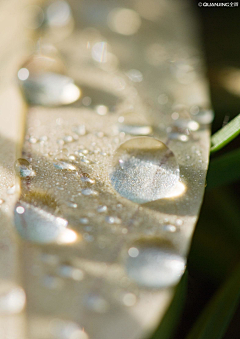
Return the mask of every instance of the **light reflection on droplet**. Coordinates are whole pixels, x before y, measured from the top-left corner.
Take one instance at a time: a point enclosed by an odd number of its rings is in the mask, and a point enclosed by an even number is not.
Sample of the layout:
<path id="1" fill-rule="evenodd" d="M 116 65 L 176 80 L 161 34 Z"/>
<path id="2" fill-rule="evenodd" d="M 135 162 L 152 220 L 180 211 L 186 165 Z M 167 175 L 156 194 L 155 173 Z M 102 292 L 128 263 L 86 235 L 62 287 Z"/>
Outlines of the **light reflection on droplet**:
<path id="1" fill-rule="evenodd" d="M 34 177 L 36 175 L 35 170 L 34 172 L 31 165 L 26 159 L 20 158 L 16 160 L 14 164 L 15 171 L 17 175 L 23 178 L 32 177 Z"/>
<path id="2" fill-rule="evenodd" d="M 148 135 L 152 133 L 152 127 L 147 125 L 134 125 L 122 124 L 118 124 L 118 128 L 120 132 L 122 132 L 133 135 Z"/>
<path id="3" fill-rule="evenodd" d="M 136 33 L 139 29 L 141 25 L 141 19 L 137 12 L 133 10 L 125 8 L 115 8 L 109 13 L 108 18 L 108 24 L 111 30 L 117 33 L 124 35 L 132 35 Z"/>
<path id="4" fill-rule="evenodd" d="M 113 186 L 118 193 L 124 197 L 135 202 L 143 203 L 164 198 L 171 192 L 179 180 L 179 167 L 176 159 L 174 155 L 167 146 L 158 140 L 148 137 L 137 137 L 129 140 L 122 144 L 116 151 L 113 160 L 113 166 L 110 175 L 111 181 Z"/>
<path id="5" fill-rule="evenodd" d="M 70 244 L 76 242 L 80 237 L 76 232 L 70 229 L 66 229 L 58 236 L 57 241 L 58 244 Z"/>
<path id="6" fill-rule="evenodd" d="M 136 82 L 141 82 L 143 80 L 143 76 L 141 72 L 140 71 L 135 69 L 132 69 L 128 71 L 127 74 L 127 75 L 131 81 Z"/>
<path id="7" fill-rule="evenodd" d="M 174 187 L 172 191 L 167 194 L 166 194 L 165 198 L 174 198 L 182 196 L 185 192 L 186 192 L 187 188 L 185 184 L 179 181 Z"/>

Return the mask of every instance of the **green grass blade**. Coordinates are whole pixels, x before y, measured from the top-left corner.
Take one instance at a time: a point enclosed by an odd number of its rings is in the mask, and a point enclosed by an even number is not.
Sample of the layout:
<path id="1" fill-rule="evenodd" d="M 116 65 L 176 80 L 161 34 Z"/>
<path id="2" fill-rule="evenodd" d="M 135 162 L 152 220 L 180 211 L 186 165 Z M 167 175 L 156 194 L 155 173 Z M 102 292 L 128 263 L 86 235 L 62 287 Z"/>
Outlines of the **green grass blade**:
<path id="1" fill-rule="evenodd" d="M 224 155 L 214 159 L 210 161 L 207 177 L 207 189 L 209 189 L 224 185 L 236 181 L 240 178 L 240 149 L 236 149 L 236 150 L 230 152 Z"/>
<path id="2" fill-rule="evenodd" d="M 210 152 L 214 152 L 219 150 L 226 145 L 236 137 L 237 137 L 240 132 L 240 114 L 236 117 L 225 126 L 213 135 L 211 139 L 211 147 Z"/>
<path id="3" fill-rule="evenodd" d="M 222 339 L 232 318 L 240 300 L 240 266 L 239 264 L 233 273 L 223 285 L 216 294 L 202 313 L 193 327 L 191 331 L 188 335 L 186 339 Z"/>
<path id="4" fill-rule="evenodd" d="M 187 291 L 187 286 L 188 278 L 187 273 L 186 271 L 176 289 L 174 297 L 169 307 L 162 320 L 160 325 L 154 334 L 151 338 L 152 339 L 167 339 L 171 338 L 173 334 L 177 327 L 185 302 Z"/>

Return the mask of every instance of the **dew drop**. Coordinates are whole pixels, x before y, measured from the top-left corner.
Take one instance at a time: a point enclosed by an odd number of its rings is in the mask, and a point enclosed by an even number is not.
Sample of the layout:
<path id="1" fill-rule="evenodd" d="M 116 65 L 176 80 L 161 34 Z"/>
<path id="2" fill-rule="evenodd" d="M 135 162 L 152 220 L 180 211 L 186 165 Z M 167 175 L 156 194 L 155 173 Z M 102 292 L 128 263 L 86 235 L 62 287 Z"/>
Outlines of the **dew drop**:
<path id="1" fill-rule="evenodd" d="M 103 205 L 99 205 L 101 206 L 98 206 L 97 210 L 100 214 L 101 213 L 107 212 L 107 206 Z"/>
<path id="2" fill-rule="evenodd" d="M 44 55 L 38 54 L 40 55 L 35 55 L 27 62 L 23 66 L 18 72 L 19 83 L 21 87 L 25 97 L 29 104 L 47 106 L 55 106 L 69 104 L 76 101 L 80 96 L 81 93 L 79 88 L 74 83 L 73 79 L 63 74 L 63 67 L 60 61 L 54 58 Z"/>
<path id="3" fill-rule="evenodd" d="M 98 195 L 98 192 L 92 189 L 88 188 L 84 189 L 80 192 L 84 195 L 87 196 L 91 196 Z"/>
<path id="4" fill-rule="evenodd" d="M 90 178 L 90 177 L 87 173 L 83 173 L 81 177 L 81 181 L 84 182 L 91 184 L 94 184 L 95 182 L 95 180 Z"/>
<path id="5" fill-rule="evenodd" d="M 72 129 L 72 131 L 76 133 L 80 136 L 84 136 L 86 133 L 86 129 L 85 125 L 77 125 L 79 126 L 74 126 Z"/>
<path id="6" fill-rule="evenodd" d="M 54 163 L 54 167 L 58 169 L 72 171 L 76 171 L 77 169 L 77 167 L 70 163 L 64 161 L 60 161 L 56 163 Z"/>
<path id="7" fill-rule="evenodd" d="M 63 236 L 65 233 L 68 222 L 64 219 L 53 215 L 39 208 L 24 202 L 18 202 L 16 205 L 14 214 L 15 226 L 18 232 L 22 238 L 39 243 L 49 243 L 53 242 L 58 241 L 58 237 Z"/>
<path id="8" fill-rule="evenodd" d="M 0 314 L 14 314 L 19 313 L 24 309 L 26 301 L 26 298 L 24 290 L 21 287 L 17 286 L 11 286 L 11 284 L 7 284 L 2 282 L 0 282 Z"/>
<path id="9" fill-rule="evenodd" d="M 106 220 L 107 223 L 112 224 L 119 224 L 121 223 L 121 219 L 115 216 L 106 216 L 105 220 Z"/>
<path id="10" fill-rule="evenodd" d="M 176 232 L 177 229 L 175 225 L 167 224 L 163 226 L 163 230 L 167 232 L 173 233 Z"/>
<path id="11" fill-rule="evenodd" d="M 177 253 L 174 249 L 160 243 L 156 241 L 146 241 L 148 240 L 135 243 L 133 248 L 139 250 L 134 252 L 136 252 L 134 256 L 129 253 L 130 249 L 129 249 L 125 264 L 126 270 L 129 277 L 140 285 L 150 288 L 164 288 L 169 286 L 174 285 L 178 282 L 185 269 L 185 259 Z"/>
<path id="12" fill-rule="evenodd" d="M 174 155 L 166 145 L 160 141 L 149 137 L 141 137 L 137 138 L 134 138 L 123 143 L 116 151 L 113 160 L 112 170 L 110 174 L 112 185 L 119 194 L 128 199 L 138 203 L 143 203 L 163 198 L 167 196 L 178 182 L 179 178 L 179 167 L 176 159 Z"/>
<path id="13" fill-rule="evenodd" d="M 213 111 L 209 109 L 209 110 L 200 109 L 196 114 L 191 113 L 195 116 L 192 118 L 200 124 L 203 125 L 205 125 L 209 124 L 213 121 L 214 115 Z"/>
<path id="14" fill-rule="evenodd" d="M 24 178 L 28 177 L 32 177 L 36 175 L 35 170 L 34 172 L 31 165 L 26 159 L 20 158 L 19 159 L 15 161 L 14 166 L 16 174 L 20 177 Z"/>
<path id="15" fill-rule="evenodd" d="M 175 132 L 171 132 L 168 134 L 168 138 L 172 140 L 177 140 L 183 142 L 187 142 L 189 140 L 189 136 L 185 134 Z"/>
<path id="16" fill-rule="evenodd" d="M 82 224 L 88 224 L 89 223 L 89 219 L 85 217 L 83 217 L 79 219 L 79 222 Z"/>

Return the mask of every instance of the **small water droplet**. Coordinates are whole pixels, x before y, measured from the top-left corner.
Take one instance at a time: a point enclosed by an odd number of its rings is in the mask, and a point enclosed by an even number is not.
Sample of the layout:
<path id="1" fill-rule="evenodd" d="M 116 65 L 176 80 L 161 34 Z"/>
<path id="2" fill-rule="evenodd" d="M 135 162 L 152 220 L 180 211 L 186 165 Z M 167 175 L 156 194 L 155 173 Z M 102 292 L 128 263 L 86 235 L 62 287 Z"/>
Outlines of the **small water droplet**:
<path id="1" fill-rule="evenodd" d="M 200 127 L 198 122 L 193 120 L 183 119 L 179 119 L 174 122 L 174 126 L 178 128 L 178 129 L 183 131 L 187 129 L 189 129 L 191 131 L 197 131 L 199 128 Z"/>
<path id="2" fill-rule="evenodd" d="M 16 186 L 15 185 L 11 186 L 11 187 L 7 189 L 7 194 L 10 195 L 14 194 L 16 191 Z"/>
<path id="3" fill-rule="evenodd" d="M 89 219 L 85 217 L 83 217 L 79 219 L 79 222 L 82 224 L 88 224 L 89 223 Z"/>
<path id="4" fill-rule="evenodd" d="M 176 222 L 177 227 L 178 226 L 182 226 L 183 224 L 183 220 L 181 219 L 177 219 Z"/>
<path id="5" fill-rule="evenodd" d="M 17 175 L 23 178 L 30 177 L 32 177 L 36 175 L 35 170 L 34 172 L 31 165 L 26 159 L 20 158 L 19 159 L 15 161 L 14 165 L 15 171 Z"/>
<path id="6" fill-rule="evenodd" d="M 1 205 L 6 201 L 4 199 L 0 198 L 0 205 Z"/>
<path id="7" fill-rule="evenodd" d="M 105 220 L 106 220 L 107 223 L 112 224 L 119 224 L 121 223 L 121 219 L 115 216 L 106 216 Z"/>
<path id="8" fill-rule="evenodd" d="M 119 131 L 127 134 L 134 135 L 148 135 L 152 133 L 152 128 L 151 126 L 143 125 L 135 125 L 119 124 L 118 127 Z"/>
<path id="9" fill-rule="evenodd" d="M 24 290 L 21 287 L 17 286 L 13 286 L 9 283 L 5 283 L 1 282 L 0 287 L 0 314 L 14 314 L 19 313 L 24 309 L 26 301 L 26 298 Z"/>
<path id="10" fill-rule="evenodd" d="M 112 185 L 119 194 L 128 199 L 138 203 L 143 203 L 163 198 L 170 193 L 179 180 L 179 167 L 176 158 L 169 148 L 163 143 L 153 138 L 147 137 L 140 137 L 138 138 L 134 138 L 123 143 L 116 151 L 113 160 L 112 172 L 110 174 Z"/>
<path id="11" fill-rule="evenodd" d="M 95 180 L 90 178 L 90 177 L 87 173 L 83 173 L 81 177 L 81 181 L 84 182 L 91 184 L 94 184 L 95 182 Z"/>
<path id="12" fill-rule="evenodd" d="M 100 214 L 101 213 L 107 212 L 107 206 L 103 205 L 99 205 L 101 206 L 98 206 L 97 210 Z"/>
<path id="13" fill-rule="evenodd" d="M 126 264 L 126 270 L 129 277 L 135 281 L 140 285 L 150 288 L 164 288 L 169 286 L 174 285 L 178 282 L 185 269 L 185 259 L 181 256 L 171 247 L 167 246 L 163 243 L 156 241 L 151 241 L 148 240 L 144 241 L 139 241 L 134 244 L 134 256 L 129 254 L 130 249 L 129 249 L 125 264 Z"/>
<path id="14" fill-rule="evenodd" d="M 183 142 L 187 142 L 189 140 L 189 136 L 187 135 L 175 132 L 171 132 L 168 134 L 168 138 L 172 140 L 178 140 Z"/>
<path id="15" fill-rule="evenodd" d="M 54 167 L 58 169 L 72 171 L 77 171 L 77 167 L 74 165 L 68 162 L 64 161 L 60 161 L 56 163 L 54 163 Z"/>
<path id="16" fill-rule="evenodd" d="M 175 225 L 167 224 L 165 225 L 163 225 L 163 230 L 167 232 L 173 233 L 176 232 L 177 229 Z"/>
<path id="17" fill-rule="evenodd" d="M 66 204 L 67 206 L 75 209 L 78 207 L 77 203 L 75 203 L 71 201 L 67 201 Z"/>
<path id="18" fill-rule="evenodd" d="M 204 109 L 199 109 L 197 113 L 195 114 L 194 114 L 190 111 L 194 116 L 193 115 L 193 119 L 197 122 L 202 125 L 206 125 L 211 123 L 213 121 L 214 115 L 213 111 L 209 109 L 210 110 Z"/>
<path id="19" fill-rule="evenodd" d="M 98 192 L 92 189 L 88 188 L 84 189 L 80 192 L 84 195 L 87 196 L 93 196 L 96 195 L 94 196 L 98 195 Z"/>

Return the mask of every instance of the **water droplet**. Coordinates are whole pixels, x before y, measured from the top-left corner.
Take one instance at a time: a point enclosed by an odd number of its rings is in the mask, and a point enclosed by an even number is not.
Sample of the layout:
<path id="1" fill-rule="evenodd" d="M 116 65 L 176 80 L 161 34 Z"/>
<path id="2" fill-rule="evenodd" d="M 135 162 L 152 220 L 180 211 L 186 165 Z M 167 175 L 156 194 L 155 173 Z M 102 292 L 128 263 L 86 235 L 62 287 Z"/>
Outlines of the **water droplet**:
<path id="1" fill-rule="evenodd" d="M 183 142 L 187 142 L 189 140 L 189 136 L 187 135 L 175 132 L 171 132 L 168 134 L 168 138 L 174 140 L 178 140 Z"/>
<path id="2" fill-rule="evenodd" d="M 176 222 L 177 227 L 178 226 L 182 226 L 183 224 L 183 220 L 181 219 L 177 219 Z"/>
<path id="3" fill-rule="evenodd" d="M 87 196 L 91 196 L 98 195 L 98 192 L 92 189 L 88 188 L 84 189 L 80 192 L 84 195 Z"/>
<path id="4" fill-rule="evenodd" d="M 121 219 L 115 216 L 106 216 L 105 220 L 106 220 L 107 223 L 112 224 L 119 224 L 121 223 Z"/>
<path id="5" fill-rule="evenodd" d="M 104 298 L 97 294 L 92 293 L 88 295 L 87 295 L 85 299 L 85 304 L 88 309 L 95 312 L 100 313 L 106 313 L 109 309 L 109 304 Z"/>
<path id="6" fill-rule="evenodd" d="M 26 301 L 26 298 L 24 290 L 21 287 L 17 286 L 13 286 L 9 283 L 5 283 L 1 282 L 0 285 L 0 314 L 14 314 L 19 313 L 24 309 Z"/>
<path id="7" fill-rule="evenodd" d="M 199 125 L 197 121 L 185 119 L 179 119 L 174 122 L 173 126 L 177 127 L 179 130 L 183 130 L 183 131 L 187 129 L 189 129 L 191 131 L 197 131 L 199 129 Z"/>
<path id="8" fill-rule="evenodd" d="M 126 261 L 126 269 L 128 276 L 139 284 L 139 285 L 151 288 L 164 288 L 169 286 L 174 285 L 178 282 L 185 269 L 185 259 L 176 252 L 175 253 L 174 249 L 159 242 L 155 241 L 140 241 L 135 243 L 133 248 L 137 249 L 139 253 L 135 252 L 134 256 L 128 255 Z"/>
<path id="9" fill-rule="evenodd" d="M 83 173 L 81 177 L 81 181 L 84 182 L 91 184 L 94 184 L 95 182 L 95 180 L 90 178 L 90 177 L 87 173 Z"/>
<path id="10" fill-rule="evenodd" d="M 16 191 L 16 186 L 15 185 L 11 186 L 11 187 L 7 189 L 7 194 L 11 195 L 15 193 Z"/>
<path id="11" fill-rule="evenodd" d="M 152 128 L 151 126 L 143 125 L 133 125 L 123 124 L 119 124 L 118 127 L 119 131 L 127 134 L 136 135 L 142 135 L 142 136 L 151 134 L 152 132 Z"/>
<path id="12" fill-rule="evenodd" d="M 107 206 L 103 205 L 99 205 L 101 206 L 98 206 L 97 210 L 100 214 L 101 213 L 107 212 Z"/>
<path id="13" fill-rule="evenodd" d="M 30 177 L 32 177 L 36 175 L 35 170 L 34 172 L 31 165 L 26 159 L 20 158 L 19 159 L 15 161 L 14 165 L 15 171 L 17 175 L 23 178 Z"/>
<path id="14" fill-rule="evenodd" d="M 74 165 L 70 163 L 64 161 L 60 161 L 56 163 L 54 163 L 54 167 L 58 169 L 72 171 L 77 171 L 77 167 Z"/>
<path id="15" fill-rule="evenodd" d="M 64 219 L 53 215 L 39 208 L 24 202 L 21 202 L 16 204 L 14 216 L 15 226 L 19 234 L 25 239 L 39 243 L 50 243 L 58 240 L 58 236 L 65 234 L 66 229 L 68 222 Z"/>
<path id="16" fill-rule="evenodd" d="M 38 55 L 34 55 L 18 72 L 19 83 L 22 89 L 26 99 L 31 105 L 54 106 L 69 104 L 76 101 L 80 96 L 81 93 L 79 88 L 74 84 L 73 80 L 62 73 L 63 67 L 59 60 L 43 55 Z"/>
<path id="17" fill-rule="evenodd" d="M 80 217 L 79 222 L 82 224 L 88 224 L 89 223 L 89 219 L 85 217 L 81 218 Z"/>
<path id="18" fill-rule="evenodd" d="M 68 207 L 75 208 L 75 210 L 78 206 L 77 203 L 75 203 L 71 201 L 67 201 L 66 204 Z"/>
<path id="19" fill-rule="evenodd" d="M 119 194 L 128 199 L 138 203 L 143 203 L 163 198 L 170 193 L 179 180 L 179 167 L 174 155 L 165 144 L 153 138 L 147 137 L 139 137 L 127 141 L 120 146 L 114 154 L 112 171 L 110 174 L 112 185 Z"/>
<path id="20" fill-rule="evenodd" d="M 1 205 L 6 201 L 4 199 L 0 198 L 0 205 Z"/>
<path id="21" fill-rule="evenodd" d="M 177 229 L 175 225 L 167 224 L 163 226 L 163 230 L 167 232 L 173 233 L 176 232 Z"/>
<path id="22" fill-rule="evenodd" d="M 195 114 L 191 113 L 194 115 L 193 118 L 193 119 L 199 123 L 199 124 L 204 125 L 210 124 L 213 120 L 214 116 L 214 114 L 212 110 L 203 109 L 199 109 L 197 113 Z"/>

